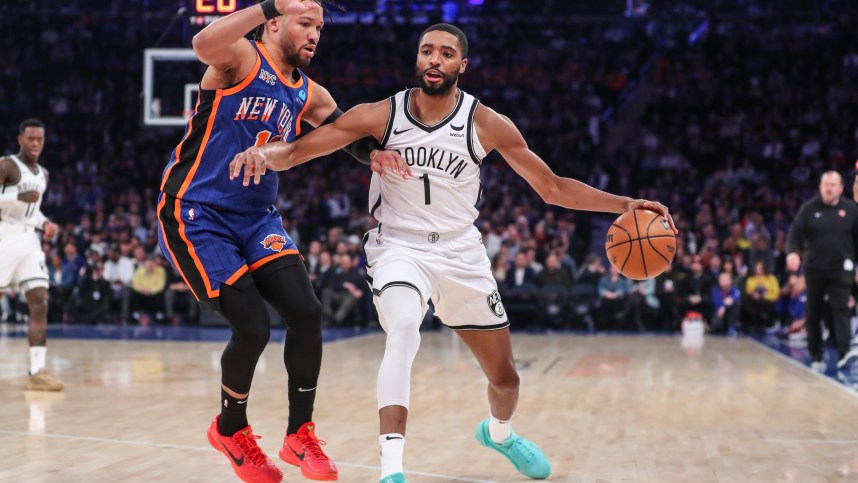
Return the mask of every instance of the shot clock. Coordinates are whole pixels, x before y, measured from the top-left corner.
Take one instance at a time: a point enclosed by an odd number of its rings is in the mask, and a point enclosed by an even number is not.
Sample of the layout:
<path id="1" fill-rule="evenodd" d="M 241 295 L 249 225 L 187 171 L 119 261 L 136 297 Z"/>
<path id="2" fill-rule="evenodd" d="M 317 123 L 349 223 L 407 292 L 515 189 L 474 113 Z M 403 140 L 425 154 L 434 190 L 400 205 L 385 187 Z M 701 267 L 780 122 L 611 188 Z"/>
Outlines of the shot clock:
<path id="1" fill-rule="evenodd" d="M 201 27 L 208 25 L 219 18 L 256 3 L 254 0 L 187 0 L 191 3 L 190 8 L 189 22 L 192 26 Z"/>

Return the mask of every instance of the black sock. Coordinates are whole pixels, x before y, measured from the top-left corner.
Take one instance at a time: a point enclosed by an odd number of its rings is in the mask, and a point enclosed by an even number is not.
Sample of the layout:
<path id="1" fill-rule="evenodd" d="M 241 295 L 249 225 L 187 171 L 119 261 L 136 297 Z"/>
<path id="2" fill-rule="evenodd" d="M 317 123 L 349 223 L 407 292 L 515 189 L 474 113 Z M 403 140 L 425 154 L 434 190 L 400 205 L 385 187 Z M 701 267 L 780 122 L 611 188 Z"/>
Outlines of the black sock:
<path id="1" fill-rule="evenodd" d="M 231 436 L 248 425 L 246 414 L 247 398 L 243 399 L 234 398 L 222 389 L 221 392 L 221 413 L 218 428 L 220 434 L 224 436 Z"/>
<path id="2" fill-rule="evenodd" d="M 296 382 L 289 381 L 288 387 L 289 407 L 289 412 L 287 434 L 294 434 L 304 424 L 312 420 L 312 416 L 316 391 L 315 384 L 311 385 L 302 385 Z"/>

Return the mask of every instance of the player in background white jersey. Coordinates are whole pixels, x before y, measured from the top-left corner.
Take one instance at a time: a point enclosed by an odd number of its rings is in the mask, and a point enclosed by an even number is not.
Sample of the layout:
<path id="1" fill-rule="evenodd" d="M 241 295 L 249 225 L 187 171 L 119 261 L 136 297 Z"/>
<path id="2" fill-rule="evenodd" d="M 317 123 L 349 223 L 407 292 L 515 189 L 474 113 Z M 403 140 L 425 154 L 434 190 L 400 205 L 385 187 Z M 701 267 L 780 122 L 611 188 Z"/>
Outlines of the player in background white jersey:
<path id="1" fill-rule="evenodd" d="M 575 180 L 559 177 L 531 150 L 511 120 L 482 105 L 457 88 L 458 75 L 466 72 L 468 43 L 463 31 L 449 24 L 438 24 L 427 29 L 420 37 L 416 67 L 420 88 L 408 90 L 379 103 L 356 106 L 330 126 L 324 126 L 291 144 L 275 143 L 241 152 L 231 163 L 230 177 L 238 177 L 243 167 L 245 185 L 268 169 L 283 170 L 334 151 L 361 137 L 372 135 L 387 149 L 397 150 L 401 157 L 373 150 L 373 179 L 370 202 L 371 212 L 381 223 L 364 238 L 370 284 L 387 339 L 378 381 L 382 483 L 406 482 L 402 466 L 411 366 L 419 345 L 419 326 L 430 297 L 442 322 L 457 331 L 476 357 L 488 379 L 489 418 L 477 425 L 477 441 L 505 455 L 520 472 L 535 479 L 550 476 L 550 463 L 539 447 L 512 431 L 510 421 L 518 400 L 519 380 L 512 352 L 508 323 L 478 230 L 472 225 L 478 213 L 474 207 L 479 197 L 479 165 L 486 153 L 497 150 L 546 202 L 572 209 L 618 213 L 640 208 L 657 211 L 676 229 L 666 207 L 660 203 L 612 195 Z M 388 172 L 402 174 L 402 178 L 384 175 Z"/>
<path id="2" fill-rule="evenodd" d="M 45 130 L 43 122 L 33 119 L 27 119 L 20 124 L 18 139 L 20 150 L 18 154 L 0 158 L 0 255 L 0 292 L 7 290 L 13 282 L 17 282 L 19 291 L 24 291 L 29 310 L 29 324 L 28 335 L 30 350 L 30 373 L 27 385 L 27 390 L 62 391 L 64 384 L 46 370 L 46 363 L 48 276 L 40 240 L 36 232 L 41 231 L 45 239 L 51 240 L 58 233 L 58 226 L 43 215 L 40 208 L 47 184 L 48 172 L 37 162 L 45 144 Z"/>

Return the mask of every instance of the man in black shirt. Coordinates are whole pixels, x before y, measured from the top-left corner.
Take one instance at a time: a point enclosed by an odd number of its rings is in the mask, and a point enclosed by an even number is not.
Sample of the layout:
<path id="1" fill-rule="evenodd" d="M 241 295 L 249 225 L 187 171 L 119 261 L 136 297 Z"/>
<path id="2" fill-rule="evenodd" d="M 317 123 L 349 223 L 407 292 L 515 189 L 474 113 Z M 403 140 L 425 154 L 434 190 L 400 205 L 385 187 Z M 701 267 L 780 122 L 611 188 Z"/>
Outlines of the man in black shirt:
<path id="1" fill-rule="evenodd" d="M 806 318 L 806 328 L 808 336 L 808 347 L 812 360 L 812 369 L 823 371 L 827 368 L 823 358 L 822 335 L 820 323 L 826 294 L 832 310 L 832 327 L 839 354 L 838 369 L 849 363 L 849 348 L 851 336 L 848 302 L 854 276 L 854 267 L 858 237 L 858 205 L 842 197 L 843 187 L 842 177 L 836 171 L 827 171 L 822 175 L 819 187 L 820 195 L 805 203 L 799 210 L 790 229 L 788 241 L 786 264 L 789 271 L 797 271 L 801 263 L 800 251 L 804 257 L 804 268 L 807 287 Z"/>
<path id="2" fill-rule="evenodd" d="M 337 266 L 330 275 L 322 292 L 322 305 L 323 313 L 326 319 L 338 326 L 343 325 L 346 319 L 357 305 L 363 295 L 363 291 L 360 287 L 365 286 L 365 278 L 354 264 L 352 256 L 346 252 L 335 256 L 337 260 Z"/>

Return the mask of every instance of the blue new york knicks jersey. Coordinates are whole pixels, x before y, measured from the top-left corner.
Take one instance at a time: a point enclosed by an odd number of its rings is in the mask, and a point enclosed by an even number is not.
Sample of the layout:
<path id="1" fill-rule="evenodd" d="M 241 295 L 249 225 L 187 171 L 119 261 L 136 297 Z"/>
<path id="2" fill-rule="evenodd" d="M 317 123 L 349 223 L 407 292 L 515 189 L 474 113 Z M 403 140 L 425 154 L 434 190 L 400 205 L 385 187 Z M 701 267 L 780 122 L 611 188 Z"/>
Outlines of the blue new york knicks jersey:
<path id="1" fill-rule="evenodd" d="M 200 89 L 197 105 L 187 124 L 184 137 L 172 153 L 170 161 L 162 176 L 161 191 L 176 198 L 212 206 L 224 210 L 240 212 L 264 209 L 272 205 L 276 200 L 278 185 L 277 173 L 269 171 L 263 176 L 259 185 L 243 186 L 241 179 L 230 180 L 228 167 L 235 155 L 249 147 L 279 140 L 292 141 L 300 132 L 301 117 L 311 100 L 314 85 L 305 74 L 296 68 L 299 79 L 287 79 L 280 72 L 261 43 L 252 43 L 257 53 L 256 63 L 249 75 L 237 85 L 228 89 L 206 90 Z"/>

